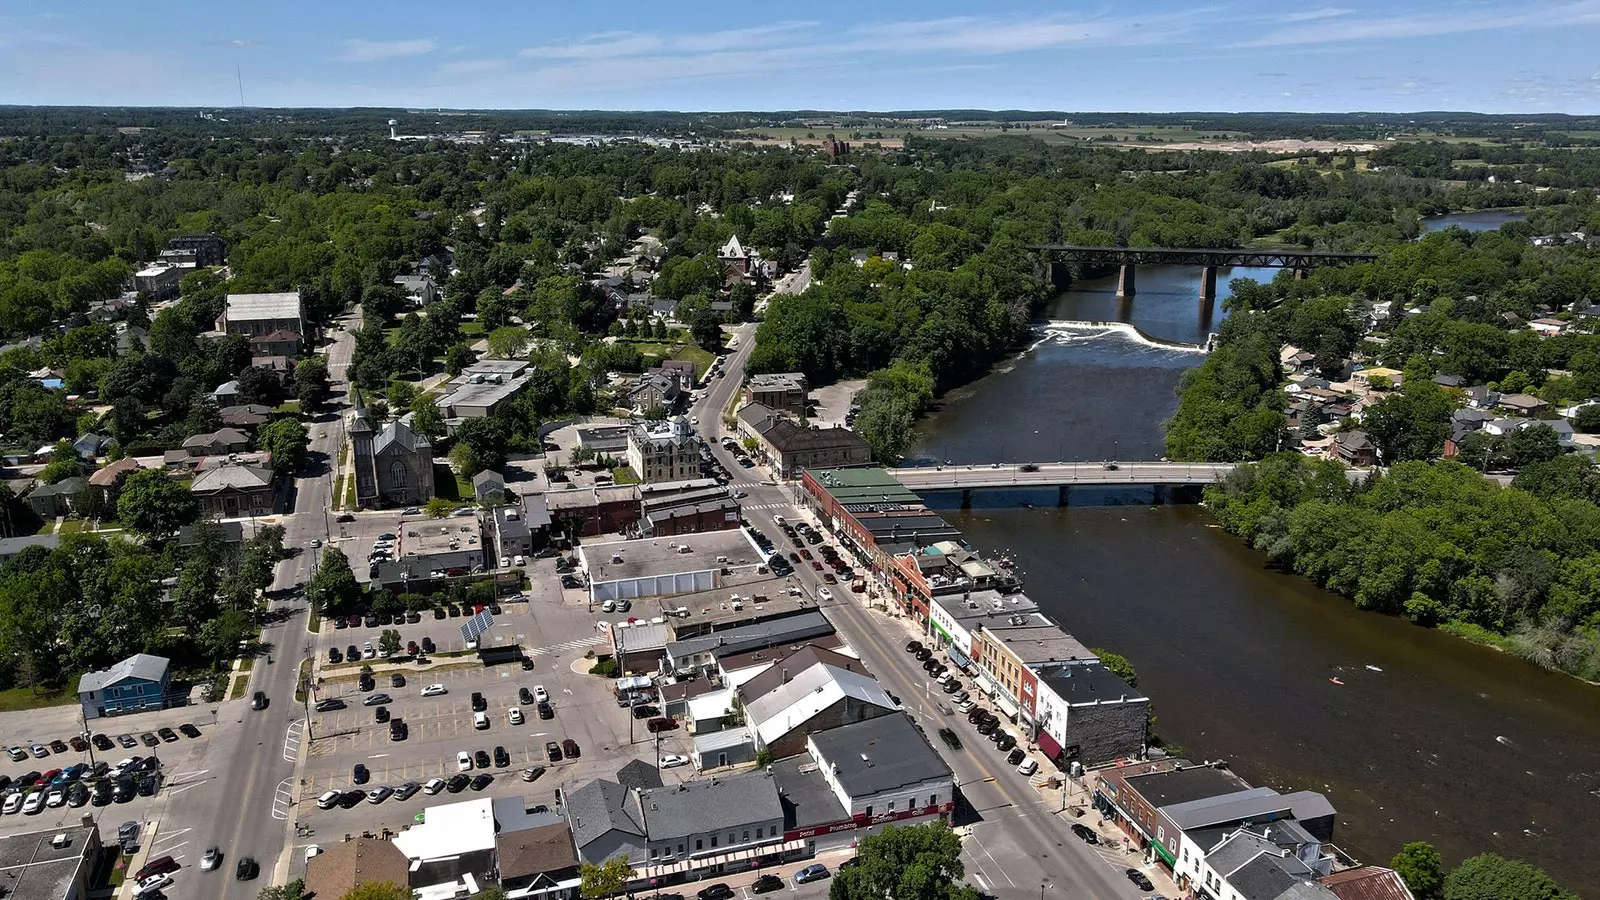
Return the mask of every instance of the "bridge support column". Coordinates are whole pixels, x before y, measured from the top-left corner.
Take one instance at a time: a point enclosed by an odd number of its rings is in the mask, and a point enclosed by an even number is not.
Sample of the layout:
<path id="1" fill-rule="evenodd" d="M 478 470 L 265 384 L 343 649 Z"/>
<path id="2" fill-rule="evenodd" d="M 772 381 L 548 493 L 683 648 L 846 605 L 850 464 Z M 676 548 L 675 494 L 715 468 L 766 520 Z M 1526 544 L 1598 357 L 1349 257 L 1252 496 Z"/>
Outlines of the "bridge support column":
<path id="1" fill-rule="evenodd" d="M 1065 290 L 1070 284 L 1071 279 L 1069 266 L 1065 264 L 1059 264 L 1054 261 L 1048 261 L 1046 265 L 1046 283 L 1056 290 Z"/>
<path id="2" fill-rule="evenodd" d="M 964 510 L 970 509 L 972 505 L 972 489 L 963 489 L 961 495 L 960 508 Z"/>
<path id="3" fill-rule="evenodd" d="M 1071 486 L 1063 484 L 1058 489 L 1058 507 L 1066 507 L 1070 505 L 1069 502 Z"/>
<path id="4" fill-rule="evenodd" d="M 1170 492 L 1168 486 L 1164 484 L 1155 484 L 1153 487 L 1153 505 L 1166 505 L 1170 502 Z"/>
<path id="5" fill-rule="evenodd" d="M 1293 270 L 1293 280 L 1298 281 L 1303 281 L 1308 275 L 1306 268 L 1296 267 Z"/>
<path id="6" fill-rule="evenodd" d="M 1120 266 L 1116 294 L 1117 299 L 1126 299 L 1131 298 L 1135 295 L 1136 287 L 1136 267 L 1129 263 L 1125 263 Z"/>
<path id="7" fill-rule="evenodd" d="M 1203 306 L 1213 304 L 1217 297 L 1217 267 L 1213 265 L 1207 265 L 1202 268 L 1202 276 L 1200 294 L 1200 301 Z"/>

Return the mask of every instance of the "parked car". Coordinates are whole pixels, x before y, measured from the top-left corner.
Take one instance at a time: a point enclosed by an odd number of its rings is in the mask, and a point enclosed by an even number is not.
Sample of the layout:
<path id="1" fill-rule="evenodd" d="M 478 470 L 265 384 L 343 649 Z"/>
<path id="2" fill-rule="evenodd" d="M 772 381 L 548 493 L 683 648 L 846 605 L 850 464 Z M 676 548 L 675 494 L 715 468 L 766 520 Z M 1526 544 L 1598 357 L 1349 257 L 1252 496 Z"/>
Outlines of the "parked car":
<path id="1" fill-rule="evenodd" d="M 474 691 L 471 695 L 471 709 L 476 712 L 486 711 L 487 707 L 487 702 L 481 692 Z"/>
<path id="2" fill-rule="evenodd" d="M 508 722 L 511 726 L 515 726 L 523 724 L 524 718 L 520 708 L 516 707 L 510 707 L 507 711 Z"/>
<path id="3" fill-rule="evenodd" d="M 445 778 L 436 777 L 431 779 L 422 786 L 422 792 L 428 795 L 435 795 L 445 788 L 447 783 Z"/>
<path id="4" fill-rule="evenodd" d="M 482 791 L 493 782 L 493 775 L 485 773 L 472 778 L 470 785 L 474 791 Z"/>
<path id="5" fill-rule="evenodd" d="M 562 741 L 561 747 L 564 757 L 568 759 L 576 759 L 581 755 L 579 746 L 575 740 L 568 738 Z"/>
<path id="6" fill-rule="evenodd" d="M 1154 884 L 1142 872 L 1134 868 L 1129 868 L 1125 870 L 1125 875 L 1128 879 L 1131 882 L 1142 891 L 1149 891 L 1154 890 Z"/>
<path id="7" fill-rule="evenodd" d="M 466 751 L 458 751 L 457 758 L 458 771 L 469 771 L 473 768 L 472 755 Z"/>
<path id="8" fill-rule="evenodd" d="M 482 750 L 477 750 L 474 755 L 477 768 L 482 769 L 486 769 L 490 767 L 491 763 L 489 752 Z"/>
<path id="9" fill-rule="evenodd" d="M 477 730 L 487 730 L 490 726 L 486 712 L 474 712 L 474 728 Z"/>
<path id="10" fill-rule="evenodd" d="M 493 753 L 495 767 L 504 768 L 510 766 L 510 758 L 509 754 L 503 746 L 495 746 Z"/>
<path id="11" fill-rule="evenodd" d="M 346 708 L 346 704 L 344 700 L 336 698 L 328 698 L 318 701 L 315 707 L 316 711 L 322 712 L 338 710 Z"/>
<path id="12" fill-rule="evenodd" d="M 545 747 L 547 758 L 550 762 L 560 762 L 562 759 L 562 750 L 558 743 L 552 741 L 546 743 Z"/>
<path id="13" fill-rule="evenodd" d="M 650 734 L 674 730 L 679 726 L 675 719 L 667 717 L 657 717 L 650 719 L 647 723 L 647 729 Z"/>
<path id="14" fill-rule="evenodd" d="M 688 756 L 681 754 L 670 754 L 660 758 L 659 767 L 664 769 L 687 765 L 690 761 Z"/>
<path id="15" fill-rule="evenodd" d="M 447 780 L 446 788 L 449 793 L 458 793 L 465 789 L 471 781 L 471 777 L 463 773 L 459 773 Z"/>
<path id="16" fill-rule="evenodd" d="M 547 702 L 538 704 L 537 709 L 538 717 L 542 720 L 548 720 L 553 718 L 553 708 L 551 704 Z"/>
<path id="17" fill-rule="evenodd" d="M 784 889 L 784 883 L 781 878 L 769 873 L 761 875 L 751 886 L 752 893 L 760 894 Z"/>
<path id="18" fill-rule="evenodd" d="M 521 773 L 521 779 L 525 782 L 531 782 L 537 779 L 545 773 L 546 769 L 544 766 L 533 766 L 525 769 Z"/>
<path id="19" fill-rule="evenodd" d="M 725 883 L 716 883 L 699 891 L 696 896 L 698 900 L 728 900 L 736 896 L 732 889 Z"/>
<path id="20" fill-rule="evenodd" d="M 793 878 L 796 885 L 808 883 L 828 878 L 830 874 L 826 866 L 820 863 L 814 863 L 803 868 L 795 873 Z"/>
<path id="21" fill-rule="evenodd" d="M 369 707 L 382 705 L 392 702 L 391 696 L 386 693 L 374 693 L 363 699 L 362 704 Z"/>
<path id="22" fill-rule="evenodd" d="M 395 789 L 393 796 L 398 801 L 405 801 L 417 793 L 421 789 L 421 785 L 414 781 L 402 784 L 399 788 Z"/>
<path id="23" fill-rule="evenodd" d="M 380 804 L 393 794 L 393 790 L 386 786 L 380 786 L 369 791 L 366 798 L 366 802 L 370 804 Z"/>
<path id="24" fill-rule="evenodd" d="M 363 764 L 358 763 L 353 766 L 352 775 L 352 782 L 357 785 L 365 785 L 370 779 L 370 772 L 367 767 Z"/>
<path id="25" fill-rule="evenodd" d="M 200 867 L 202 871 L 211 871 L 218 868 L 222 860 L 222 854 L 218 846 L 212 845 L 205 850 L 202 858 Z"/>

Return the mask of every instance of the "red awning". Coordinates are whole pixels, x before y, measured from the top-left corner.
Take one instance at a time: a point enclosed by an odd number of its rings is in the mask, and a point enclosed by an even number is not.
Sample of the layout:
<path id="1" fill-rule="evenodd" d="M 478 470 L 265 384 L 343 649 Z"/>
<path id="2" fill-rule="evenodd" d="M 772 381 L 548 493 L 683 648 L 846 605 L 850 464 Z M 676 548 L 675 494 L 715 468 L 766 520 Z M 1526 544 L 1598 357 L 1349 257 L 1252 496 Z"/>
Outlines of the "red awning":
<path id="1" fill-rule="evenodd" d="M 1047 731 L 1041 730 L 1038 735 L 1038 742 L 1040 747 L 1050 759 L 1059 762 L 1062 749 L 1056 741 L 1049 735 Z"/>

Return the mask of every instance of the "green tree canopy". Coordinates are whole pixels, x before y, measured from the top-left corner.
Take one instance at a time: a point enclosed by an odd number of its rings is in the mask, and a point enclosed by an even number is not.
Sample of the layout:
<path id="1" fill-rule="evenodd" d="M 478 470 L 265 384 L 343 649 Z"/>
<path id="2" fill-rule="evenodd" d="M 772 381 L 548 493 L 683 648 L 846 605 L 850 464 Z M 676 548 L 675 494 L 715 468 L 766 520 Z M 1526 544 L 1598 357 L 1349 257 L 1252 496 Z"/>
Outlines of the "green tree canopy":
<path id="1" fill-rule="evenodd" d="M 323 611 L 340 608 L 356 600 L 360 595 L 361 589 L 353 574 L 346 556 L 339 548 L 330 546 L 323 549 L 318 569 L 307 584 L 306 595 L 314 610 Z"/>
<path id="2" fill-rule="evenodd" d="M 858 864 L 838 872 L 830 886 L 829 900 L 978 900 L 978 891 L 960 882 L 964 875 L 960 839 L 944 823 L 930 823 L 925 825 L 889 826 L 878 834 L 869 836 L 860 842 L 857 853 Z"/>
<path id="3" fill-rule="evenodd" d="M 580 896 L 586 900 L 598 900 L 618 894 L 626 885 L 632 874 L 632 869 L 626 856 L 619 855 L 607 860 L 602 864 L 584 863 L 580 865 Z"/>
<path id="4" fill-rule="evenodd" d="M 292 473 L 301 471 L 306 464 L 309 439 L 307 428 L 299 420 L 283 418 L 266 424 L 257 431 L 257 442 L 261 449 L 270 453 L 272 467 L 279 472 Z"/>
<path id="5" fill-rule="evenodd" d="M 413 893 L 408 886 L 396 884 L 391 882 L 363 882 L 344 894 L 339 900 L 411 900 Z"/>
<path id="6" fill-rule="evenodd" d="M 1443 900 L 1577 900 L 1577 894 L 1563 888 L 1541 869 L 1521 861 L 1507 859 L 1491 853 L 1469 858 L 1453 869 L 1444 881 Z"/>
<path id="7" fill-rule="evenodd" d="M 1412 842 L 1406 844 L 1391 862 L 1391 866 L 1400 876 L 1417 900 L 1437 900 L 1440 896 L 1444 881 L 1443 862 L 1437 850 L 1428 842 Z"/>
<path id="8" fill-rule="evenodd" d="M 192 521 L 196 512 L 196 505 L 190 494 L 180 485 L 169 479 L 163 469 L 143 469 L 129 475 L 124 483 L 117 507 L 119 520 L 132 529 L 154 540 L 164 540 L 176 535 L 180 527 Z"/>

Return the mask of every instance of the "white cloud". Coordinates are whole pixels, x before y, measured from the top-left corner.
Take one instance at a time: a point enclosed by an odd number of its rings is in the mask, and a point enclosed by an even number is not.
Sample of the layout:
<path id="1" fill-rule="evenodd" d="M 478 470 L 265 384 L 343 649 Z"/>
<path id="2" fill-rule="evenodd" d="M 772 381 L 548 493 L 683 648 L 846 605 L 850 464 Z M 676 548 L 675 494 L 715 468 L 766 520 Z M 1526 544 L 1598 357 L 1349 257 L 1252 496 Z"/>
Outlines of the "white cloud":
<path id="1" fill-rule="evenodd" d="M 350 39 L 343 42 L 344 52 L 338 59 L 349 62 L 369 62 L 421 55 L 429 53 L 436 49 L 436 43 L 430 39 L 419 39 L 388 41 L 372 41 L 364 39 Z"/>
<path id="2" fill-rule="evenodd" d="M 1600 0 L 1574 0 L 1540 9 L 1523 8 L 1517 11 L 1493 11 L 1478 7 L 1460 7 L 1398 14 L 1351 17 L 1336 14 L 1313 19 L 1306 23 L 1270 31 L 1257 38 L 1237 45 L 1247 47 L 1282 46 L 1370 40 L 1389 40 L 1430 37 L 1518 28 L 1558 28 L 1600 23 Z"/>

